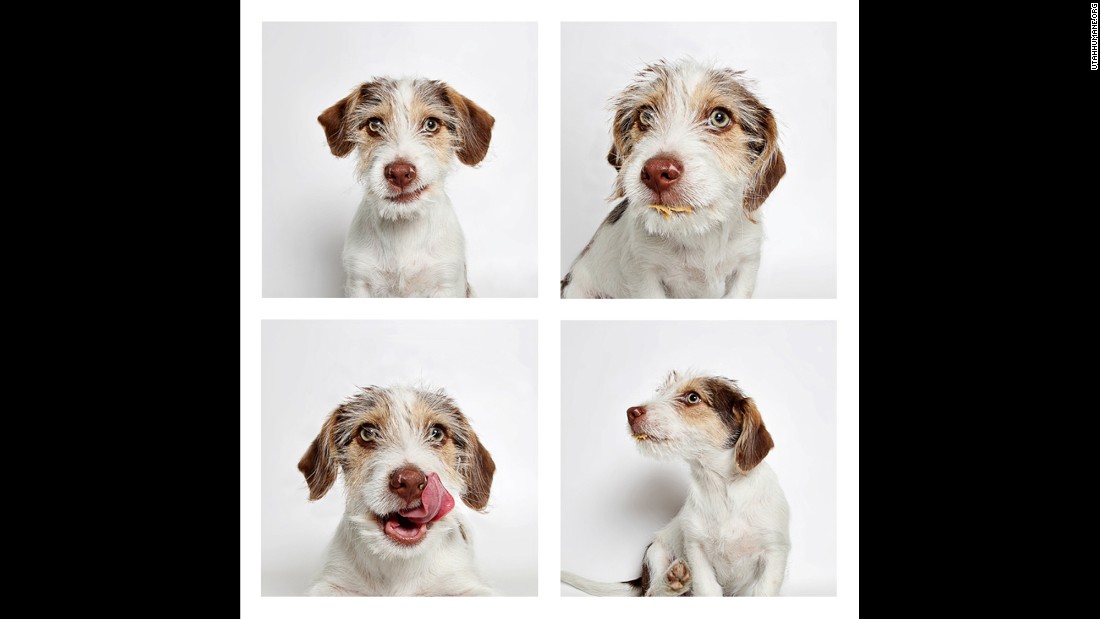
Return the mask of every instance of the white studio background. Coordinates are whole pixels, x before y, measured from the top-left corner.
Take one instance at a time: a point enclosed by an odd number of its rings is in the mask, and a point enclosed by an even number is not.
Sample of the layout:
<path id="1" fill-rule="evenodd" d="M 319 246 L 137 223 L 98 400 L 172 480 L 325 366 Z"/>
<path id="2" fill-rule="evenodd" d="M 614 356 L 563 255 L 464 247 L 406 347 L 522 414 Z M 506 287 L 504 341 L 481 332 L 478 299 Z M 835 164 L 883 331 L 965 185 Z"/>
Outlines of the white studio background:
<path id="1" fill-rule="evenodd" d="M 648 399 L 670 370 L 696 369 L 733 378 L 756 403 L 776 445 L 765 460 L 776 472 L 791 508 L 791 551 L 783 596 L 836 596 L 837 543 L 836 322 L 673 322 L 595 322 L 563 321 L 562 330 L 561 569 L 610 583 L 639 577 L 643 553 L 655 532 L 672 518 L 685 500 L 689 476 L 686 463 L 652 459 L 639 453 L 627 430 L 626 409 Z M 562 583 L 562 596 L 586 595 Z"/>
<path id="2" fill-rule="evenodd" d="M 263 23 L 263 297 L 343 297 L 344 277 L 341 256 L 344 238 L 364 191 L 354 176 L 355 154 L 339 160 L 331 154 L 316 116 L 372 76 L 417 76 L 444 81 L 491 113 L 496 120 L 487 157 L 474 169 L 456 161 L 445 185 L 466 238 L 470 281 L 479 297 L 536 297 L 537 253 L 537 78 L 536 23 L 320 23 Z"/>
<path id="3" fill-rule="evenodd" d="M 536 323 L 532 321 L 267 321 L 262 322 L 261 477 L 261 594 L 267 596 L 302 596 L 322 567 L 324 554 L 344 509 L 343 475 L 322 499 L 311 503 L 297 464 L 327 416 L 344 399 L 360 387 L 421 382 L 444 389 L 455 399 L 497 464 L 487 514 L 474 512 L 458 501 L 456 508 L 467 511 L 482 577 L 502 595 L 537 595 L 537 460 Z"/>
<path id="4" fill-rule="evenodd" d="M 788 171 L 760 210 L 766 237 L 754 298 L 836 298 L 836 123 L 836 27 L 834 23 L 758 23 L 562 23 L 561 166 L 561 275 L 565 274 L 614 204 L 606 200 L 611 193 L 616 171 L 605 161 L 611 142 L 609 100 L 627 86 L 640 68 L 659 59 L 675 60 L 687 56 L 746 72 L 745 77 L 755 82 L 753 90 L 774 112 L 780 129 L 780 143 Z"/>

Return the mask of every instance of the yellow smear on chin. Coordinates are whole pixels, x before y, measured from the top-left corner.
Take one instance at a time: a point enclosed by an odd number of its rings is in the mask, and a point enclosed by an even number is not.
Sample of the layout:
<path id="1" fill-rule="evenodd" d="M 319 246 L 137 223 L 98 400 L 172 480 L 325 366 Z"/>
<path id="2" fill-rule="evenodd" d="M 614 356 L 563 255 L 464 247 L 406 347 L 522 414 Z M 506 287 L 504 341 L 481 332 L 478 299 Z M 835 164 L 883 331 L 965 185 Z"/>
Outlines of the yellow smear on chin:
<path id="1" fill-rule="evenodd" d="M 639 433 L 641 434 L 634 434 L 633 436 L 636 440 L 643 441 L 648 439 L 649 437 L 648 435 L 644 433 Z"/>
<path id="2" fill-rule="evenodd" d="M 666 220 L 671 220 L 671 213 L 684 213 L 693 214 L 693 209 L 689 206 L 669 206 L 657 204 L 649 204 L 648 207 L 655 209 L 663 215 Z"/>

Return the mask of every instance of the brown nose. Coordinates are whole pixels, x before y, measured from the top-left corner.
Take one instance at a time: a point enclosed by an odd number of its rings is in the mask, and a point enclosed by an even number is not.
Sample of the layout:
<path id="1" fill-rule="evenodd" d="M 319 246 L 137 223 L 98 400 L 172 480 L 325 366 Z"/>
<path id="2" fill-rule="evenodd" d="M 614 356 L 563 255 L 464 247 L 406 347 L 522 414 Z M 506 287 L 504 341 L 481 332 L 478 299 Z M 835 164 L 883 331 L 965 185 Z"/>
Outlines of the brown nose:
<path id="1" fill-rule="evenodd" d="M 384 172 L 386 179 L 392 184 L 403 189 L 415 180 L 416 176 L 416 168 L 412 164 L 402 161 L 398 161 L 390 164 L 385 167 Z"/>
<path id="2" fill-rule="evenodd" d="M 659 193 L 667 190 L 678 181 L 682 173 L 682 164 L 678 161 L 668 158 L 651 158 L 644 164 L 641 174 L 641 179 L 645 185 L 654 191 Z"/>
<path id="3" fill-rule="evenodd" d="M 407 502 L 411 502 L 420 498 L 427 481 L 426 477 L 420 469 L 410 466 L 405 466 L 395 471 L 391 474 L 389 483 L 391 491 Z"/>
<path id="4" fill-rule="evenodd" d="M 632 423 L 642 417 L 646 415 L 646 409 L 640 406 L 636 406 L 628 409 L 627 414 L 628 422 Z"/>

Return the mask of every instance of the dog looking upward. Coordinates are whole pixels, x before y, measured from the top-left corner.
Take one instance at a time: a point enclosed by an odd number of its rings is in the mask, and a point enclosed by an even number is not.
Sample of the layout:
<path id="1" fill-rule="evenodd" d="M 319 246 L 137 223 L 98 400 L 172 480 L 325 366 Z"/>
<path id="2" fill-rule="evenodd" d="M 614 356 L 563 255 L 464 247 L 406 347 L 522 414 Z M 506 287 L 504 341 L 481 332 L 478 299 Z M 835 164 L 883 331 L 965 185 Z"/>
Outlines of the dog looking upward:
<path id="1" fill-rule="evenodd" d="M 755 286 L 763 234 L 757 211 L 785 173 L 786 166 L 778 145 L 778 130 L 772 113 L 748 89 L 739 72 L 684 60 L 672 63 L 662 61 L 646 67 L 614 101 L 613 144 L 606 160 L 618 171 L 612 198 L 621 198 L 561 281 L 561 298 L 751 298 Z"/>
<path id="2" fill-rule="evenodd" d="M 631 596 L 777 596 L 784 580 L 789 549 L 789 507 L 774 471 L 763 461 L 774 443 L 754 402 L 727 378 L 702 375 L 681 375 L 673 371 L 650 402 L 627 409 L 628 427 L 641 452 L 650 457 L 683 459 L 690 465 L 691 483 L 685 505 L 669 524 L 658 531 L 644 555 L 641 577 L 622 583 L 601 583 L 563 571 L 561 581 L 592 595 Z"/>
<path id="3" fill-rule="evenodd" d="M 346 275 L 345 294 L 350 297 L 473 297 L 467 275 L 464 235 L 443 187 L 455 157 L 469 167 L 480 163 L 487 153 L 495 120 L 490 114 L 443 82 L 416 78 L 376 78 L 360 86 L 318 116 L 333 155 L 341 158 L 358 151 L 357 175 L 366 189 L 345 241 L 343 260 Z"/>
<path id="4" fill-rule="evenodd" d="M 310 500 L 322 499 L 342 472 L 346 493 L 344 514 L 329 546 L 323 572 L 310 590 L 310 595 L 425 595 L 492 595 L 492 590 L 482 582 L 475 564 L 469 528 L 451 493 L 473 510 L 483 510 L 488 502 L 496 465 L 453 400 L 443 392 L 401 387 L 391 388 L 367 387 L 348 399 L 330 414 L 297 466 L 308 482 Z"/>

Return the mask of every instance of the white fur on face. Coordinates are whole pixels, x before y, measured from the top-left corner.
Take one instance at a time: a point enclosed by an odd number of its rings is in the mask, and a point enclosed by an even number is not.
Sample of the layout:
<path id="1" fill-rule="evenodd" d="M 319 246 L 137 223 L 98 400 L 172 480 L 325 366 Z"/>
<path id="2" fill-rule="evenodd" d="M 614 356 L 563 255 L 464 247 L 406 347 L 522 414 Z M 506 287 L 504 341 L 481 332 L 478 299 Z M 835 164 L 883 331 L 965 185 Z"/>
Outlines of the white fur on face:
<path id="1" fill-rule="evenodd" d="M 694 372 L 682 374 L 674 371 L 670 373 L 658 389 L 656 395 L 642 405 L 647 410 L 644 418 L 635 425 L 639 433 L 644 434 L 646 438 L 638 438 L 634 428 L 627 428 L 635 437 L 637 445 L 643 454 L 659 458 L 677 458 L 697 460 L 724 447 L 733 430 L 717 411 L 711 405 L 714 401 L 713 387 L 707 381 L 725 380 Z M 693 392 L 701 397 L 694 405 L 688 399 Z"/>
<path id="2" fill-rule="evenodd" d="M 656 63 L 640 73 L 637 81 L 616 98 L 616 141 L 623 157 L 617 186 L 643 222 L 647 233 L 663 236 L 689 236 L 702 234 L 728 221 L 738 221 L 744 216 L 741 211 L 742 197 L 750 179 L 755 153 L 749 146 L 755 140 L 748 131 L 757 120 L 759 103 L 753 99 L 734 72 L 719 69 L 690 60 L 683 60 L 673 63 Z M 672 199 L 660 200 L 640 178 L 646 162 L 656 157 L 673 159 L 681 164 L 682 175 L 670 191 Z M 711 112 L 719 108 L 728 110 L 735 124 L 727 130 L 721 131 L 707 123 Z M 692 214 L 677 214 L 668 219 L 656 209 L 648 208 L 650 204 L 692 207 Z M 653 120 L 643 132 L 636 119 L 644 109 L 653 114 Z"/>
<path id="3" fill-rule="evenodd" d="M 427 476 L 434 472 L 457 503 L 467 490 L 460 472 L 463 455 L 451 445 L 434 443 L 428 435 L 433 424 L 442 423 L 450 436 L 464 436 L 465 430 L 454 423 L 451 411 L 440 405 L 443 401 L 437 394 L 410 388 L 392 388 L 373 391 L 373 399 L 364 402 L 362 409 L 356 409 L 353 402 L 344 406 L 354 414 L 341 421 L 337 431 L 338 443 L 343 445 L 340 458 L 344 472 L 346 495 L 346 512 L 350 520 L 360 525 L 357 532 L 376 554 L 393 557 L 408 557 L 429 552 L 439 544 L 456 525 L 448 515 L 429 525 L 426 537 L 420 542 L 411 546 L 399 544 L 387 537 L 381 528 L 381 517 L 403 509 L 412 509 L 420 504 L 419 499 L 407 504 L 389 488 L 391 474 L 407 465 L 418 468 Z M 355 436 L 368 421 L 380 430 L 380 436 L 366 447 L 356 440 Z"/>
<path id="4" fill-rule="evenodd" d="M 379 79 L 367 90 L 368 96 L 361 97 L 355 112 L 349 116 L 349 122 L 354 124 L 353 140 L 359 143 L 357 174 L 369 194 L 378 198 L 379 213 L 383 219 L 399 220 L 416 217 L 444 195 L 444 180 L 452 168 L 457 142 L 453 112 L 438 95 L 442 88 L 441 83 L 423 79 Z M 405 191 L 423 191 L 419 198 L 406 202 L 397 202 L 389 199 L 402 194 L 385 177 L 386 165 L 404 161 L 416 167 L 416 178 Z M 382 120 L 382 128 L 376 136 L 367 131 L 366 124 L 372 117 Z M 435 134 L 424 127 L 429 118 L 435 118 L 442 126 Z"/>

